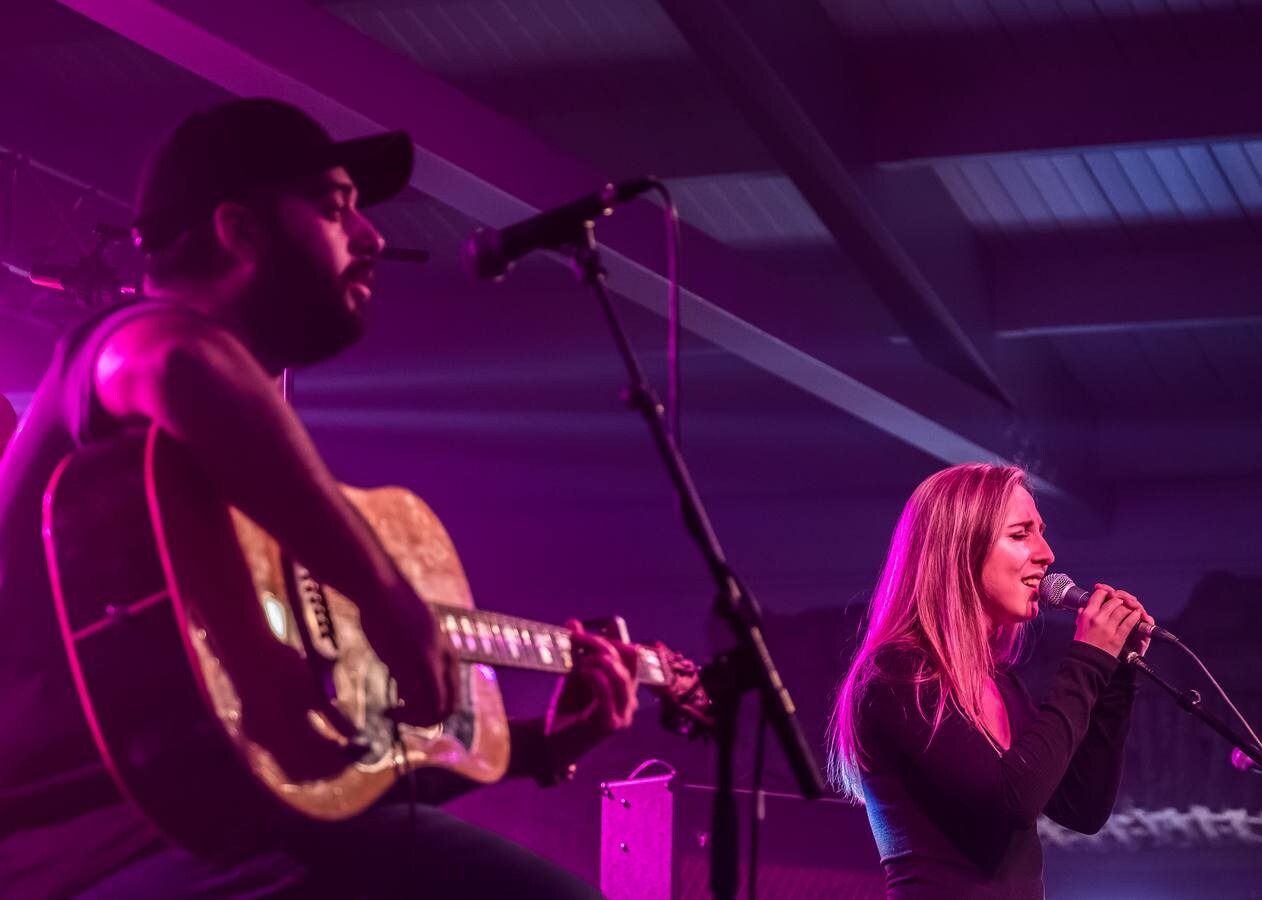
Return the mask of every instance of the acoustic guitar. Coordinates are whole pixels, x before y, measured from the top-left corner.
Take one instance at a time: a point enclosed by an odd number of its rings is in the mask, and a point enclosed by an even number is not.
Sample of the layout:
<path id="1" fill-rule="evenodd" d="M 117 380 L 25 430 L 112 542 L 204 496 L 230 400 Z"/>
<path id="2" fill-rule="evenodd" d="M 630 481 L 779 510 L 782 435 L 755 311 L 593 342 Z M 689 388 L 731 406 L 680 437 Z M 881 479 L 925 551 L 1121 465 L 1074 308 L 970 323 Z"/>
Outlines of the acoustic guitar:
<path id="1" fill-rule="evenodd" d="M 569 632 L 560 627 L 476 609 L 455 548 L 440 521 L 421 499 L 402 488 L 343 489 L 417 593 L 431 606 L 441 631 L 461 660 L 459 705 L 449 719 L 429 729 L 397 724 L 388 713 L 396 704 L 390 672 L 368 645 L 354 600 L 320 585 L 258 525 L 221 501 L 180 446 L 156 427 L 78 450 L 59 464 L 44 498 L 44 537 L 57 611 L 82 705 L 102 757 L 118 786 L 166 836 L 203 855 L 230 854 L 249 847 L 289 818 L 338 821 L 364 811 L 402 780 L 421 776 L 488 784 L 504 776 L 510 752 L 508 726 L 494 668 L 504 666 L 564 674 L 573 664 Z M 638 680 L 663 698 L 663 722 L 680 733 L 701 734 L 709 726 L 708 705 L 696 665 L 659 644 L 638 647 Z M 251 737 L 250 718 L 277 713 L 243 701 L 243 697 L 317 698 L 293 712 L 310 726 L 293 729 L 299 756 L 337 760 L 314 772 L 280 764 L 278 752 Z M 267 673 L 267 692 L 251 691 L 239 668 Z M 231 660 L 249 660 L 235 671 Z"/>

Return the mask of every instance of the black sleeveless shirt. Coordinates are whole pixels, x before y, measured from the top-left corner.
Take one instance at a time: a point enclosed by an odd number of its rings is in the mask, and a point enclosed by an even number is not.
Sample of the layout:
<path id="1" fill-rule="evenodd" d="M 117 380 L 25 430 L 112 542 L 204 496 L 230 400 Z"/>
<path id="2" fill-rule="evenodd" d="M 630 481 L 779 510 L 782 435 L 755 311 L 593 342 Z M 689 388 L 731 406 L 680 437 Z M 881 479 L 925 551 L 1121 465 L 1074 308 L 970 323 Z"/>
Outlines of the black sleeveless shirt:
<path id="1" fill-rule="evenodd" d="M 55 853 L 60 872 L 72 881 L 77 862 L 102 867 L 99 851 L 122 860 L 153 839 L 153 833 L 141 817 L 124 804 L 101 762 L 79 703 L 55 611 L 41 533 L 43 493 L 58 463 L 76 448 L 111 436 L 125 426 L 103 411 L 93 393 L 93 368 L 101 345 L 117 327 L 137 316 L 173 307 L 149 300 L 109 308 L 90 318 L 62 338 L 27 411 L 0 462 L 0 621 L 4 627 L 0 646 L 0 894 L 17 882 L 37 890 L 18 876 L 36 868 L 32 857 L 50 839 L 36 845 L 23 837 L 37 834 L 54 835 L 61 824 L 95 811 L 117 810 L 110 822 L 95 821 L 102 847 L 80 832 L 60 835 Z M 50 881 L 46 893 L 59 893 Z"/>

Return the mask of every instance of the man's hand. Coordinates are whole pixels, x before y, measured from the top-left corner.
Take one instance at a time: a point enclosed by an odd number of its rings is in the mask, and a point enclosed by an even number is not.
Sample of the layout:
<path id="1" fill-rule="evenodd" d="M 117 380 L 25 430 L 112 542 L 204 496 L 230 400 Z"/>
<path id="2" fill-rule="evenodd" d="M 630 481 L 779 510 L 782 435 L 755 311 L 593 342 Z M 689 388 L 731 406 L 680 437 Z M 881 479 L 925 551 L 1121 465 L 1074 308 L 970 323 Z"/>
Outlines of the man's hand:
<path id="1" fill-rule="evenodd" d="M 400 703 L 388 715 L 397 722 L 417 726 L 437 725 L 452 714 L 459 700 L 459 663 L 453 650 L 441 631 L 430 610 L 410 586 L 400 578 L 394 588 L 370 607 L 361 606 L 361 623 L 372 647 L 389 669 L 398 689 Z"/>
<path id="2" fill-rule="evenodd" d="M 343 747 L 314 728 L 310 712 L 328 709 L 328 700 L 320 689 L 309 665 L 294 652 L 291 659 L 271 659 L 270 671 L 235 681 L 242 705 L 241 725 L 247 737 L 267 750 L 291 782 L 300 783 L 335 776 L 354 763 L 358 757 L 349 747 Z"/>
<path id="3" fill-rule="evenodd" d="M 560 767 L 571 764 L 611 733 L 629 728 L 638 705 L 636 694 L 638 653 L 635 647 L 587 633 L 579 622 L 572 620 L 565 624 L 572 633 L 573 669 L 558 684 L 545 717 L 544 732 L 554 762 Z"/>

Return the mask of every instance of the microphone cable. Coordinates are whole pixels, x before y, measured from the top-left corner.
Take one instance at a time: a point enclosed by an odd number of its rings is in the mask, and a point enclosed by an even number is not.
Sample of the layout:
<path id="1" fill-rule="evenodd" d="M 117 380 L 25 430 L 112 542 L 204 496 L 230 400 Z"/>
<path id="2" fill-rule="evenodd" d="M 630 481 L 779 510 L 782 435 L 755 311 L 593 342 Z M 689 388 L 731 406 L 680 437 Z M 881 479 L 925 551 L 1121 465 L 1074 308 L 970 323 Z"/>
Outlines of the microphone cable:
<path id="1" fill-rule="evenodd" d="M 1174 644 L 1190 657 L 1208 680 L 1252 741 L 1255 747 L 1262 747 L 1262 741 L 1255 730 L 1199 656 L 1173 633 L 1165 631 L 1162 639 L 1167 643 Z M 1053 602 L 1050 607 L 1061 611 L 1077 613 L 1078 609 L 1073 606 L 1062 605 L 1058 602 Z M 1139 662 L 1147 663 L 1137 654 L 1131 654 L 1130 658 L 1137 660 L 1137 667 Z M 1066 576 L 1056 576 L 1064 579 L 1070 588 L 1076 587 Z"/>
<path id="2" fill-rule="evenodd" d="M 1177 640 L 1173 642 L 1189 656 L 1194 661 L 1235 716 L 1253 742 L 1256 747 L 1262 747 L 1262 742 L 1254 729 L 1207 667 L 1197 655 L 1181 641 Z"/>
<path id="3" fill-rule="evenodd" d="M 666 185 L 658 179 L 650 176 L 652 188 L 660 197 L 664 204 L 664 223 L 667 240 L 666 250 L 668 287 L 667 306 L 668 329 L 667 334 L 667 406 L 669 430 L 677 448 L 682 448 L 681 415 L 681 377 L 680 362 L 681 312 L 679 292 L 679 275 L 681 251 L 681 240 L 678 209 Z"/>
<path id="4" fill-rule="evenodd" d="M 768 721 L 766 705 L 760 698 L 759 708 L 760 710 L 757 730 L 751 800 L 752 800 L 747 894 L 749 900 L 756 900 L 758 867 L 759 837 L 762 823 L 766 814 L 765 795 L 762 787 L 764 770 L 766 736 Z"/>

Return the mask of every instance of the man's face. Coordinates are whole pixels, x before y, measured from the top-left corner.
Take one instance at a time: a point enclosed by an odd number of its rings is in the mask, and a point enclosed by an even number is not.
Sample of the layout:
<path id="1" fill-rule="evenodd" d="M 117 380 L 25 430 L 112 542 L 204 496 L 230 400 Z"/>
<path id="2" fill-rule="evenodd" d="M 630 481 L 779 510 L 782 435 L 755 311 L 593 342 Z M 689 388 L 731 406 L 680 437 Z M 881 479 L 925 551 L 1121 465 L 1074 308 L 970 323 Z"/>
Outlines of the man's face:
<path id="1" fill-rule="evenodd" d="M 255 343 L 282 366 L 304 365 L 327 359 L 354 343 L 363 333 L 366 307 L 370 301 L 375 259 L 384 244 L 380 234 L 357 209 L 357 192 L 345 169 L 335 167 L 303 184 L 299 189 L 280 194 L 265 217 L 267 239 L 250 288 L 244 316 Z"/>

